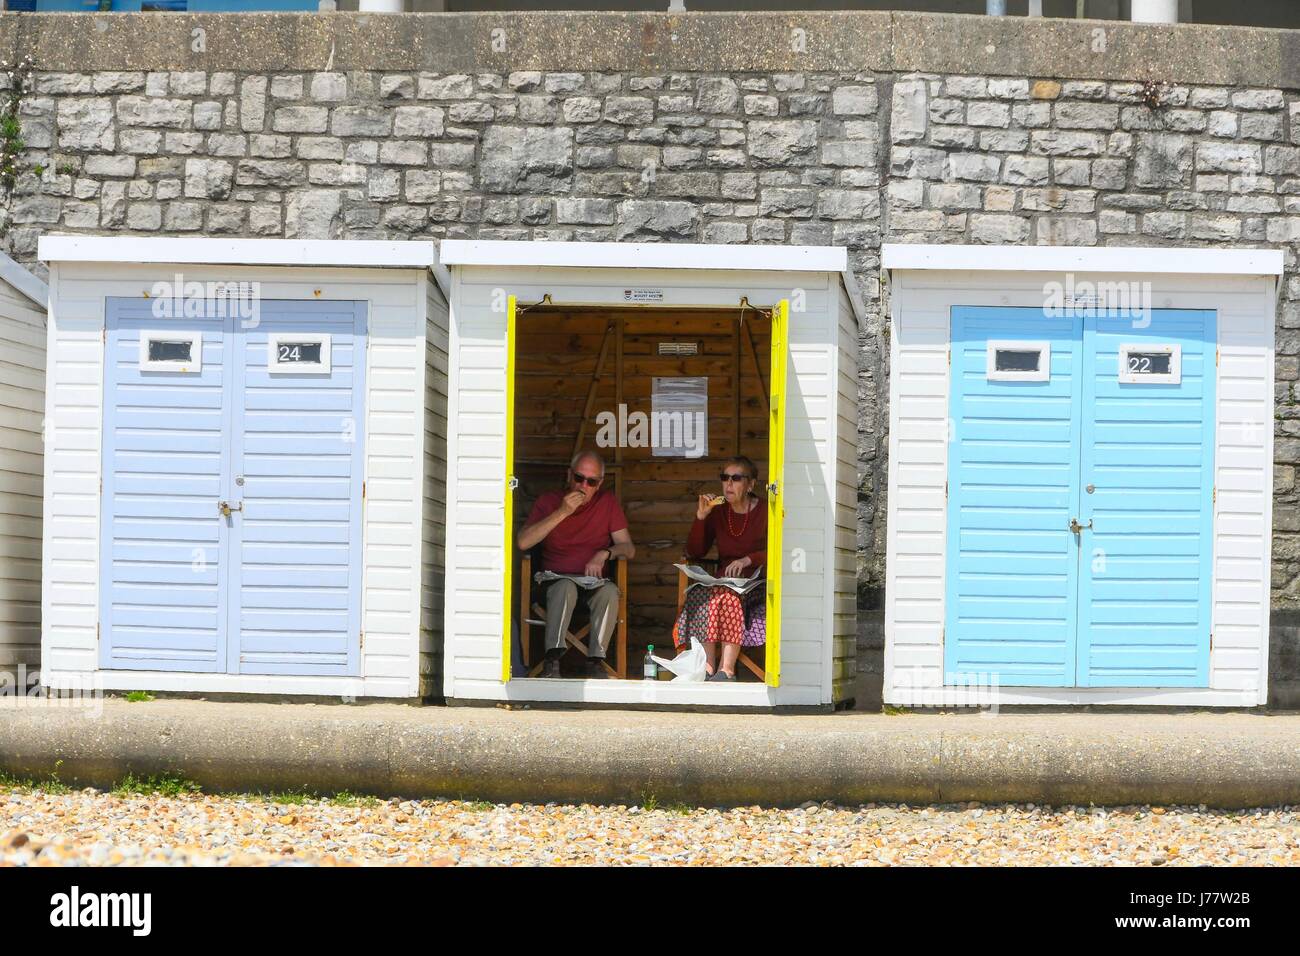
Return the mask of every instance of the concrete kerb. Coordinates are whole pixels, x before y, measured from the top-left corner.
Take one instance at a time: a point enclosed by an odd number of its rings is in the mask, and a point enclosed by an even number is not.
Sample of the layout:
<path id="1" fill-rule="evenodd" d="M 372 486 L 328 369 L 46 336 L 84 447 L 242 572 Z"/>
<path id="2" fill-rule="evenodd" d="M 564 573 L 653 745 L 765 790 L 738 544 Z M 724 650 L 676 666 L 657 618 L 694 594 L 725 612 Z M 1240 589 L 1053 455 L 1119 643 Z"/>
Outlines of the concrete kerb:
<path id="1" fill-rule="evenodd" d="M 67 785 L 108 787 L 128 774 L 181 774 L 211 792 L 346 791 L 384 796 L 473 798 L 502 802 L 574 802 L 638 804 L 648 797 L 700 806 L 794 805 L 810 800 L 852 805 L 870 802 L 1201 805 L 1230 808 L 1300 804 L 1300 716 L 1200 713 L 1185 715 L 1084 714 L 975 716 L 843 714 L 801 717 L 605 712 L 560 712 L 370 705 L 365 707 L 163 701 L 136 704 L 108 699 L 99 717 L 25 703 L 0 708 L 0 771 L 40 780 L 54 773 Z"/>
<path id="2" fill-rule="evenodd" d="M 372 15 L 351 13 L 168 14 L 90 14 L 84 18 L 25 13 L 0 16 L 0 48 L 11 61 L 30 53 L 40 71 L 230 70 L 230 51 L 238 49 L 240 72 L 284 70 L 482 72 L 587 70 L 665 72 L 698 70 L 702 64 L 725 71 L 932 72 L 1138 81 L 1149 78 L 1178 83 L 1294 88 L 1300 85 L 1300 31 L 1189 24 L 1170 26 L 1113 21 L 1007 18 L 899 11 L 689 12 L 448 13 Z"/>

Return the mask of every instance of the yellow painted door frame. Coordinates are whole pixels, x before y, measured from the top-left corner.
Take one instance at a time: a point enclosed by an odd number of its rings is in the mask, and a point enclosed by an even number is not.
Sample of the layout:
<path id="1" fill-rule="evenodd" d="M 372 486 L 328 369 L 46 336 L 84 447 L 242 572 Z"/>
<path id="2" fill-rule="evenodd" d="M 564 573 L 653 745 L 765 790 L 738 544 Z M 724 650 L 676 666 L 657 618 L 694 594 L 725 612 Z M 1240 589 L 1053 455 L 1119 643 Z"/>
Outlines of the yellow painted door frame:
<path id="1" fill-rule="evenodd" d="M 781 598 L 783 570 L 784 471 L 788 346 L 789 300 L 782 299 L 773 308 L 771 326 L 771 352 L 767 505 L 768 511 L 765 672 L 767 686 L 778 687 L 780 682 Z M 511 679 L 513 588 L 513 500 L 517 483 L 514 471 L 515 366 L 517 298 L 511 294 L 507 299 L 506 344 L 503 555 L 502 643 L 501 680 L 506 683 Z"/>
<path id="2" fill-rule="evenodd" d="M 767 686 L 776 687 L 780 684 L 780 647 L 783 567 L 783 529 L 785 492 L 784 476 L 787 387 L 789 300 L 783 298 L 773 307 L 771 322 L 771 349 L 768 464 L 769 482 L 767 489 L 768 523 L 767 557 L 765 678 Z"/>
<path id="3" fill-rule="evenodd" d="M 501 678 L 503 683 L 508 683 L 511 677 L 512 649 L 513 569 L 514 557 L 513 512 L 514 495 L 517 483 L 514 471 L 515 348 L 516 338 L 517 299 L 513 294 L 507 297 L 505 385 L 505 438 L 504 461 L 504 519 L 503 552 L 504 569 L 503 620 Z"/>

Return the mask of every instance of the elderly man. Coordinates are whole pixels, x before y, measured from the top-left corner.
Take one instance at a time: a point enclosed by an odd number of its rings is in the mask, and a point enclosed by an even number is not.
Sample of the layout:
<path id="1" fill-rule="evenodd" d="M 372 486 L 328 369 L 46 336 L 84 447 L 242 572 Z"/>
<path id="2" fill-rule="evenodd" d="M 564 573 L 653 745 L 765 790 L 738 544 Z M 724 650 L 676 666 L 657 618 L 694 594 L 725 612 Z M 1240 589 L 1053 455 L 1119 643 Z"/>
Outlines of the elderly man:
<path id="1" fill-rule="evenodd" d="M 542 543 L 541 569 L 566 575 L 604 577 L 606 562 L 619 558 L 632 558 L 635 550 L 621 506 L 612 491 L 601 489 L 605 472 L 604 461 L 596 452 L 584 451 L 575 456 L 568 469 L 565 489 L 548 492 L 538 498 L 517 538 L 518 547 L 525 552 Z M 602 665 L 617 619 L 619 591 L 611 580 L 594 589 L 580 589 L 572 580 L 560 579 L 550 582 L 546 591 L 546 652 L 542 677 L 560 677 L 560 659 L 565 651 L 565 636 L 580 594 L 585 594 L 591 622 L 585 677 L 604 678 L 606 674 Z"/>

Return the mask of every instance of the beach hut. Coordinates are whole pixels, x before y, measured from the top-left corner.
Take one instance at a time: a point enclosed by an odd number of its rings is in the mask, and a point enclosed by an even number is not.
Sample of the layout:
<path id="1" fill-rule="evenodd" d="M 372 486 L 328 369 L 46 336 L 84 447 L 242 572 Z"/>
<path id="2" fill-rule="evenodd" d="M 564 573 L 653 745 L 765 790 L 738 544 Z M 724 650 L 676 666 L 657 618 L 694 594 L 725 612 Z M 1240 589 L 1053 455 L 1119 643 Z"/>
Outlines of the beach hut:
<path id="1" fill-rule="evenodd" d="M 447 534 L 444 695 L 450 702 L 514 701 L 719 707 L 831 707 L 845 702 L 855 665 L 858 330 L 863 308 L 843 249 L 823 247 L 445 240 L 440 258 L 451 274 L 449 349 Z M 605 459 L 607 481 L 625 510 L 637 554 L 617 569 L 623 600 L 603 679 L 539 676 L 539 608 L 529 597 L 532 567 L 516 548 L 516 534 L 538 494 L 561 485 L 574 453 L 591 447 Z M 731 683 L 643 680 L 646 649 L 672 657 L 672 629 L 683 585 L 677 570 L 700 492 L 717 490 L 719 466 L 738 453 L 755 460 L 768 521 L 765 641 Z"/>
<path id="2" fill-rule="evenodd" d="M 1253 707 L 1266 703 L 1273 487 L 1274 328 L 1282 252 L 1270 250 L 885 245 L 882 260 L 889 280 L 890 354 L 888 526 L 884 700 L 902 706 L 1089 704 Z"/>
<path id="3" fill-rule="evenodd" d="M 191 692 L 412 699 L 435 694 L 440 642 L 445 413 L 446 302 L 432 242 L 45 236 L 38 247 L 50 273 L 42 618 L 43 682 L 52 687 Z"/>
<path id="4" fill-rule="evenodd" d="M 44 415 L 47 286 L 7 256 L 0 254 L 0 470 L 5 478 L 0 485 L 0 613 L 0 672 L 9 675 L 9 685 L 25 691 L 28 678 L 19 674 L 20 669 L 34 677 L 39 659 L 42 454 L 42 422 Z"/>

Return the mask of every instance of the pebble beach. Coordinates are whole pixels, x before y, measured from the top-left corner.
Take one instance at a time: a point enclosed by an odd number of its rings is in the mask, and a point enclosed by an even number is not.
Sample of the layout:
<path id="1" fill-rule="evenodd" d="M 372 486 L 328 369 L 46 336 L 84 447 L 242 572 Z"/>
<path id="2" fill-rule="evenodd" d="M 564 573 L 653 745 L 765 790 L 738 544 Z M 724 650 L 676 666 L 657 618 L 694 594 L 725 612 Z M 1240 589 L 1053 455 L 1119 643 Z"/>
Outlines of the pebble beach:
<path id="1" fill-rule="evenodd" d="M 457 800 L 384 800 L 345 795 L 324 799 L 301 796 L 138 795 L 89 790 L 55 791 L 15 787 L 0 790 L 0 866 L 262 865 L 682 865 L 686 866 L 785 865 L 1116 865 L 1161 866 L 1205 865 L 1300 866 L 1300 806 L 1228 812 L 1194 807 L 1049 808 L 1031 805 L 869 805 L 854 807 L 809 804 L 793 809 L 749 807 L 721 809 L 660 806 L 651 798 L 642 806 L 492 804 Z"/>

